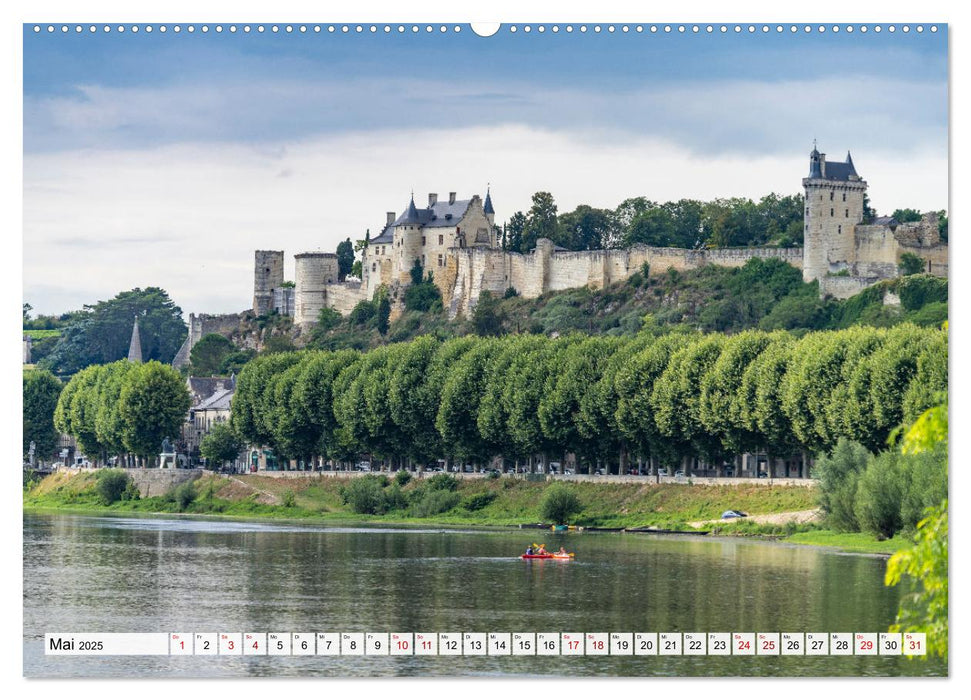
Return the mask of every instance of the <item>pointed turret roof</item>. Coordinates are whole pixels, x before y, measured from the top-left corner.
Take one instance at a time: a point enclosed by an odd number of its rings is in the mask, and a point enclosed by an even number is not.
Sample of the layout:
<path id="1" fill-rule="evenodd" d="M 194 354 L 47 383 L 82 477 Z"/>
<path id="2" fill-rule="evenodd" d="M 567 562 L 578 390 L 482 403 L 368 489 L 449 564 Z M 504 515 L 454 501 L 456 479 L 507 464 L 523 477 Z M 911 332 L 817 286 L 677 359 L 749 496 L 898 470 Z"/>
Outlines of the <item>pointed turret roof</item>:
<path id="1" fill-rule="evenodd" d="M 849 150 L 848 150 L 846 159 L 846 163 L 849 169 L 849 173 L 853 175 L 857 175 L 852 159 L 851 155 Z"/>
<path id="2" fill-rule="evenodd" d="M 405 224 L 417 224 L 421 223 L 417 209 L 414 200 L 413 192 L 412 194 L 409 206 L 403 217 L 396 222 L 396 225 Z"/>
<path id="3" fill-rule="evenodd" d="M 137 320 L 137 316 L 136 314 L 134 321 L 130 345 L 127 358 L 129 362 L 138 363 L 142 363 L 142 348 Z"/>
<path id="4" fill-rule="evenodd" d="M 495 213 L 492 202 L 491 197 L 490 189 L 491 188 L 487 187 L 487 196 L 486 196 L 483 209 L 485 214 L 493 214 Z"/>

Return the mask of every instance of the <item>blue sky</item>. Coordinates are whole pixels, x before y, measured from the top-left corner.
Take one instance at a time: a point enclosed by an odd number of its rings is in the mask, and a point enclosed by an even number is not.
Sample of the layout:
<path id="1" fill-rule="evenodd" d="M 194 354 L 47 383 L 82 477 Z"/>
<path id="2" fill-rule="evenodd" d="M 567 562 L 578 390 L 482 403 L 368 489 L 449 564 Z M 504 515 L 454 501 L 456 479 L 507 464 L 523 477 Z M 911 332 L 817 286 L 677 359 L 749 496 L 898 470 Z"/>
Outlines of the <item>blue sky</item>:
<path id="1" fill-rule="evenodd" d="M 378 227 L 386 211 L 403 209 L 413 188 L 419 201 L 427 191 L 483 194 L 490 182 L 500 221 L 528 205 L 532 191 L 549 190 L 564 211 L 582 203 L 611 207 L 636 194 L 660 200 L 798 192 L 814 137 L 833 159 L 851 151 L 878 210 L 947 208 L 947 33 L 885 32 L 737 33 L 592 32 L 516 32 L 481 38 L 464 26 L 461 33 L 300 34 L 187 32 L 36 33 L 24 28 L 24 111 L 25 297 L 41 312 L 65 311 L 133 286 L 164 285 L 185 311 L 229 312 L 249 307 L 253 248 L 286 248 L 288 258 L 304 249 L 332 250 L 341 239 Z"/>

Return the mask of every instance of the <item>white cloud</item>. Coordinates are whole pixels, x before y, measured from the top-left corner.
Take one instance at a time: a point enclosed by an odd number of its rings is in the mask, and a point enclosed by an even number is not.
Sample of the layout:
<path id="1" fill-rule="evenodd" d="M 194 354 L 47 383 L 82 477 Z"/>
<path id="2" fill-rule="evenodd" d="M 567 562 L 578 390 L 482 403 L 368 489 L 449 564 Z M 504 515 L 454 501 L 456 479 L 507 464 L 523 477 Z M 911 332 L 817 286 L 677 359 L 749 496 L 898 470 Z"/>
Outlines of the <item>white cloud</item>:
<path id="1" fill-rule="evenodd" d="M 533 191 L 550 190 L 563 212 L 581 203 L 610 208 L 629 196 L 644 195 L 656 200 L 742 196 L 798 192 L 808 167 L 808 145 L 796 139 L 787 155 L 698 157 L 671 143 L 655 139 L 595 138 L 589 132 L 540 130 L 518 124 L 463 129 L 361 132 L 275 144 L 190 144 L 141 149 L 79 151 L 27 154 L 24 160 L 24 297 L 41 313 L 64 311 L 139 285 L 165 287 L 185 312 L 231 312 L 251 306 L 253 249 L 286 249 L 289 270 L 293 254 L 310 249 L 334 250 L 340 239 L 362 237 L 366 227 L 374 233 L 383 225 L 386 210 L 402 211 L 413 187 L 419 207 L 430 192 L 484 195 L 490 181 L 499 221 L 528 206 Z M 905 158 L 882 152 L 870 153 L 841 142 L 835 152 L 851 146 L 858 171 L 869 181 L 871 199 L 880 212 L 906 205 L 922 209 L 947 207 L 947 157 L 934 149 Z"/>

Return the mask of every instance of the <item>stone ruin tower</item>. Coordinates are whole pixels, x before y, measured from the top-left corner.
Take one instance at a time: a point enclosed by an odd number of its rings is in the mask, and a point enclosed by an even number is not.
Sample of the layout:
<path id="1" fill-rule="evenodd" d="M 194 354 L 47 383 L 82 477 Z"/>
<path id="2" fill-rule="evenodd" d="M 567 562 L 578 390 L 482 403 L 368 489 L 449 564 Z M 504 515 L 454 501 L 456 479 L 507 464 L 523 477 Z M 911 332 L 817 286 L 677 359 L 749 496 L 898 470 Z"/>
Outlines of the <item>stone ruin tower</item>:
<path id="1" fill-rule="evenodd" d="M 255 271 L 253 309 L 256 315 L 266 315 L 275 309 L 275 292 L 282 287 L 284 280 L 284 251 L 256 250 L 255 255 Z"/>
<path id="2" fill-rule="evenodd" d="M 339 269 L 336 253 L 307 252 L 295 255 L 295 280 L 294 321 L 298 324 L 306 324 L 316 322 L 322 309 L 327 305 L 327 285 L 337 284 Z"/>
<path id="3" fill-rule="evenodd" d="M 815 146 L 810 156 L 810 175 L 803 180 L 805 198 L 803 279 L 807 282 L 824 278 L 829 272 L 836 272 L 845 267 L 846 262 L 855 260 L 855 227 L 863 222 L 864 197 L 868 184 L 857 174 L 849 151 L 844 162 L 827 162 L 825 154 L 818 152 Z"/>

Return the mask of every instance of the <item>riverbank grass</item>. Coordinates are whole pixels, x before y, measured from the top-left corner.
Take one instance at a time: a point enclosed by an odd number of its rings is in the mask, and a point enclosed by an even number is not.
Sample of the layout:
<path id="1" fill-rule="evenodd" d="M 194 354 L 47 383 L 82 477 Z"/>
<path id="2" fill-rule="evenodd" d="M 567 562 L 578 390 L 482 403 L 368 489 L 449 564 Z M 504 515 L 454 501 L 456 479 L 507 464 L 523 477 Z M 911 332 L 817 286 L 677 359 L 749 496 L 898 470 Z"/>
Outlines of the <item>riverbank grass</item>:
<path id="1" fill-rule="evenodd" d="M 843 551 L 855 553 L 892 554 L 899 550 L 913 545 L 912 539 L 904 535 L 899 534 L 890 539 L 879 540 L 871 534 L 855 532 L 837 532 L 830 530 L 813 530 L 797 533 L 785 538 L 783 541 L 795 544 L 821 546 L 838 548 Z"/>

